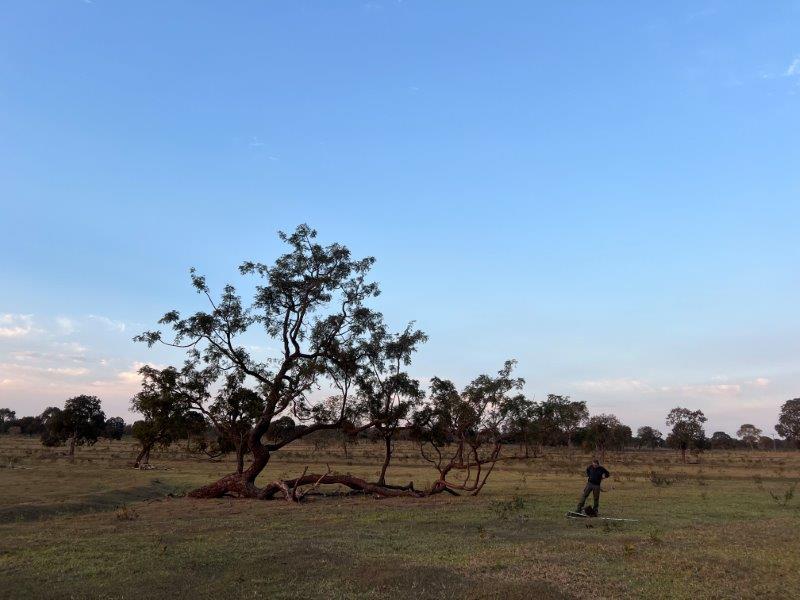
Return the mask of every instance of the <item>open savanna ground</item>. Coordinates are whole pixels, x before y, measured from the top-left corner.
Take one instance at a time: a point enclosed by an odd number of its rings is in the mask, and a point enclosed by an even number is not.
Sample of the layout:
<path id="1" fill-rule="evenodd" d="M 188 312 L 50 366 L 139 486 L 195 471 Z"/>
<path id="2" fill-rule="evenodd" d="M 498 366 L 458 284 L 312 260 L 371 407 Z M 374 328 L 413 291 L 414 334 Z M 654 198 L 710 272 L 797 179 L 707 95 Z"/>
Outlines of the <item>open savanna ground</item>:
<path id="1" fill-rule="evenodd" d="M 141 471 L 130 468 L 136 445 L 126 440 L 79 448 L 74 462 L 69 462 L 62 448 L 42 448 L 36 440 L 0 435 L 0 598 L 279 598 L 298 597 L 353 598 L 413 597 L 424 598 L 569 598 L 587 595 L 610 598 L 723 598 L 794 597 L 800 585 L 800 487 L 795 497 L 787 492 L 800 477 L 800 452 L 709 452 L 685 466 L 672 451 L 609 453 L 605 462 L 612 474 L 600 506 L 604 515 L 639 520 L 634 522 L 565 519 L 582 489 L 588 455 L 564 450 L 546 452 L 541 457 L 498 467 L 479 497 L 436 496 L 422 499 L 379 499 L 349 495 L 315 496 L 299 506 L 280 500 L 192 500 L 181 496 L 188 489 L 211 481 L 234 468 L 231 460 L 211 462 L 185 452 L 181 444 L 151 459 L 156 469 Z M 365 441 L 348 449 L 296 444 L 276 455 L 263 476 L 265 480 L 328 468 L 374 479 L 381 447 Z M 435 477 L 410 443 L 399 447 L 389 477 L 394 484 L 413 482 L 420 488 Z"/>

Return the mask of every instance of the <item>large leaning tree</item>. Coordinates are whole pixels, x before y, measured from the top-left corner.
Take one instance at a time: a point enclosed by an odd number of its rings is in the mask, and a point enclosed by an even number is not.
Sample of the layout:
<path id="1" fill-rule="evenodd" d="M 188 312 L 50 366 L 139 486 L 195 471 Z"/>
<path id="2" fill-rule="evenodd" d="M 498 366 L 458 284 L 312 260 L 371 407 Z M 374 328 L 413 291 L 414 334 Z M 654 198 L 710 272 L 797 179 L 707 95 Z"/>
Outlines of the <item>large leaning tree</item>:
<path id="1" fill-rule="evenodd" d="M 295 479 L 275 481 L 263 487 L 256 486 L 256 480 L 268 464 L 272 454 L 291 443 L 317 431 L 345 427 L 346 405 L 336 412 L 318 409 L 310 393 L 368 339 L 370 334 L 382 321 L 382 316 L 366 306 L 366 302 L 379 293 L 377 284 L 366 281 L 367 274 L 374 262 L 373 258 L 354 259 L 347 247 L 336 243 L 324 246 L 316 242 L 316 232 L 306 225 L 300 225 L 292 234 L 278 233 L 290 249 L 271 265 L 247 261 L 238 268 L 242 275 L 251 275 L 261 279 L 250 302 L 245 303 L 233 285 L 226 285 L 218 298 L 213 295 L 204 277 L 192 271 L 191 278 L 195 291 L 208 301 L 208 308 L 189 315 L 183 315 L 176 310 L 166 313 L 158 323 L 172 331 L 147 331 L 134 339 L 151 344 L 162 343 L 187 350 L 188 360 L 218 373 L 238 372 L 262 394 L 264 407 L 248 434 L 249 464 L 241 473 L 235 472 L 191 492 L 190 497 L 213 498 L 227 495 L 266 499 L 282 493 L 289 499 L 299 499 L 302 485 L 338 484 L 381 495 L 414 495 L 414 491 L 392 489 L 348 475 L 304 473 Z M 253 356 L 244 344 L 243 336 L 259 328 L 272 346 L 280 348 L 278 361 L 263 362 Z M 272 424 L 291 415 L 299 424 L 294 427 L 281 427 L 277 436 L 267 439 Z M 359 428 L 371 427 L 375 423 L 364 423 Z"/>

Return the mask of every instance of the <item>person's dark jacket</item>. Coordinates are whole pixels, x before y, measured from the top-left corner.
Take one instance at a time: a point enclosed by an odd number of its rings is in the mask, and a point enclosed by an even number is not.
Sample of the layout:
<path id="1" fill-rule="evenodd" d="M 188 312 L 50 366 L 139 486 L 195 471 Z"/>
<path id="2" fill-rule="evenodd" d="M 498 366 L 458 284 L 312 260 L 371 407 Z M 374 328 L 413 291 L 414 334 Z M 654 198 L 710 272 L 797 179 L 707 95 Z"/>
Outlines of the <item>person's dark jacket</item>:
<path id="1" fill-rule="evenodd" d="M 594 485 L 600 485 L 604 477 L 610 476 L 610 472 L 602 466 L 595 467 L 591 465 L 586 469 L 586 473 L 588 478 L 588 483 Z"/>

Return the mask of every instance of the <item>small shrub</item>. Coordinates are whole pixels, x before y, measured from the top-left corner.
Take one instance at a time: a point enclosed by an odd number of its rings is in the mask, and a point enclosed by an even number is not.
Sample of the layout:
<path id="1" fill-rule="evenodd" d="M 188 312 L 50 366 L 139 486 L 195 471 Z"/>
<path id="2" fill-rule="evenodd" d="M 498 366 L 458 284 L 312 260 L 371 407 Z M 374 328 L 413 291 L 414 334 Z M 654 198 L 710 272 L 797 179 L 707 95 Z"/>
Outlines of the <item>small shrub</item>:
<path id="1" fill-rule="evenodd" d="M 663 543 L 662 531 L 656 528 L 652 528 L 649 532 L 648 536 L 651 543 L 655 545 L 659 545 Z"/>
<path id="2" fill-rule="evenodd" d="M 116 510 L 115 515 L 117 520 L 124 521 L 133 521 L 138 519 L 139 515 L 137 511 L 132 508 L 128 508 L 125 504 Z"/>
<path id="3" fill-rule="evenodd" d="M 518 514 L 525 509 L 526 505 L 525 499 L 521 496 L 518 495 L 513 498 L 508 500 L 494 502 L 491 507 L 499 520 L 503 521 L 507 521 L 512 517 Z"/>
<path id="4" fill-rule="evenodd" d="M 657 487 L 662 487 L 671 485 L 675 479 L 669 478 L 665 475 L 660 474 L 655 471 L 651 471 L 649 478 L 652 484 Z"/>
<path id="5" fill-rule="evenodd" d="M 610 533 L 613 531 L 617 531 L 622 528 L 622 524 L 618 522 L 610 521 L 603 521 L 603 529 L 604 533 Z"/>
<path id="6" fill-rule="evenodd" d="M 772 499 L 780 506 L 785 507 L 791 502 L 794 497 L 795 491 L 799 482 L 795 481 L 785 490 L 781 493 L 776 493 L 771 490 L 767 490 Z"/>

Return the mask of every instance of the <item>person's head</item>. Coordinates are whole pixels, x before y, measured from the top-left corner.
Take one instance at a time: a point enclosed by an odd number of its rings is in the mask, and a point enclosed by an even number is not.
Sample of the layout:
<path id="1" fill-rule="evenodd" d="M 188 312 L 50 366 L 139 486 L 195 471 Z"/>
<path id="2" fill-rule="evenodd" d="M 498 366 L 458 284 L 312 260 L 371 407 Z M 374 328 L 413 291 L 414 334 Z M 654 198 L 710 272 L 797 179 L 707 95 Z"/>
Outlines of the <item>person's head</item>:
<path id="1" fill-rule="evenodd" d="M 599 460 L 596 458 L 595 457 L 592 461 L 592 465 L 595 467 L 598 467 L 600 464 Z"/>

